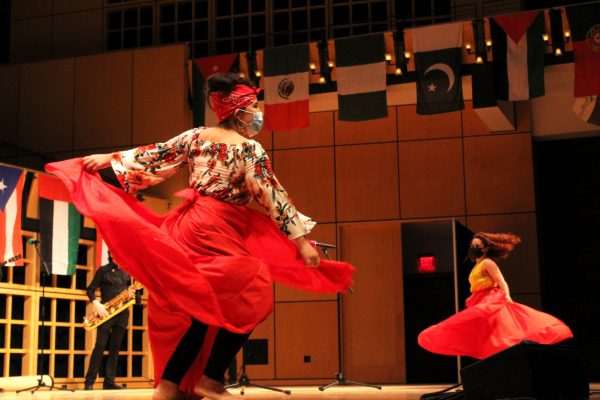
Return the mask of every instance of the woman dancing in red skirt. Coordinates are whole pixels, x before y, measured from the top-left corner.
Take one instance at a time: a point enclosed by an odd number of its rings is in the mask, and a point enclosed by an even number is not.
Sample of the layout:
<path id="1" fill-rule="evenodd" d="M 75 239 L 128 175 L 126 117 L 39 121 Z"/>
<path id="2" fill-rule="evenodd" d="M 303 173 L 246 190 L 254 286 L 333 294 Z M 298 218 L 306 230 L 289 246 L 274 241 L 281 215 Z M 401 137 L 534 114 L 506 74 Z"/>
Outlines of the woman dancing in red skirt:
<path id="1" fill-rule="evenodd" d="M 208 77 L 206 92 L 220 122 L 218 127 L 190 129 L 164 142 L 108 154 L 97 154 L 47 165 L 46 169 L 62 179 L 79 211 L 94 220 L 116 261 L 150 291 L 148 307 L 149 333 L 157 386 L 153 396 L 153 400 L 179 400 L 189 396 L 220 400 L 231 397 L 221 382 L 225 370 L 257 324 L 264 320 L 273 309 L 273 282 L 277 281 L 301 289 L 322 292 L 345 291 L 350 285 L 354 269 L 350 264 L 322 260 L 306 238 L 316 222 L 298 212 L 287 193 L 274 175 L 266 152 L 259 143 L 249 138 L 261 130 L 263 118 L 257 102 L 258 90 L 238 74 L 221 74 Z M 152 213 L 129 193 L 161 182 L 182 169 L 189 171 L 189 188 L 178 194 L 186 200 L 183 205 L 161 217 Z M 96 170 L 112 167 L 124 191 L 103 183 Z M 259 202 L 267 216 L 246 206 L 252 200 Z"/>
<path id="2" fill-rule="evenodd" d="M 469 250 L 469 258 L 477 263 L 469 275 L 471 296 L 466 301 L 467 308 L 445 320 L 424 330 L 418 337 L 418 344 L 430 352 L 444 355 L 465 356 L 482 359 L 514 345 L 524 340 L 529 340 L 544 344 L 553 344 L 572 337 L 569 327 L 555 317 L 515 302 L 511 298 L 509 288 L 498 266 L 491 258 L 506 258 L 522 240 L 514 234 L 477 233 L 472 239 Z"/>

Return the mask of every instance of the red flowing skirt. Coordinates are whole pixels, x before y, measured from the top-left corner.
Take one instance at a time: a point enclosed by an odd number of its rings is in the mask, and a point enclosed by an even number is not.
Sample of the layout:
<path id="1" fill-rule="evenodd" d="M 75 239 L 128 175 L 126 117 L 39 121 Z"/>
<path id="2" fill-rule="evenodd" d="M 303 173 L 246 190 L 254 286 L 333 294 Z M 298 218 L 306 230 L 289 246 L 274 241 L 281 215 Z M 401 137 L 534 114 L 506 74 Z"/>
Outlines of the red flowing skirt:
<path id="1" fill-rule="evenodd" d="M 98 174 L 90 174 L 84 171 L 81 159 L 73 159 L 46 165 L 46 170 L 58 176 L 65 184 L 77 209 L 95 222 L 116 262 L 149 290 L 148 307 L 149 333 L 154 364 L 155 384 L 159 383 L 166 364 L 194 318 L 209 325 L 209 330 L 201 351 L 179 387 L 190 394 L 201 375 L 217 331 L 221 327 L 237 333 L 249 332 L 273 311 L 273 281 L 280 282 L 300 289 L 321 292 L 346 291 L 352 282 L 353 266 L 347 263 L 322 260 L 318 268 L 307 267 L 292 241 L 287 238 L 268 217 L 245 206 L 234 205 L 201 195 L 189 188 L 179 193 L 186 200 L 182 205 L 164 216 L 156 215 L 133 196 L 102 181 Z"/>
<path id="2" fill-rule="evenodd" d="M 418 338 L 419 345 L 431 352 L 444 355 L 459 356 L 468 356 L 479 359 L 485 358 L 525 340 L 529 340 L 544 344 L 553 344 L 572 337 L 572 333 L 568 326 L 558 319 L 550 315 L 515 302 L 508 303 L 502 290 L 495 288 L 476 292 L 468 300 L 466 309 L 437 324 L 430 327 L 421 332 Z"/>

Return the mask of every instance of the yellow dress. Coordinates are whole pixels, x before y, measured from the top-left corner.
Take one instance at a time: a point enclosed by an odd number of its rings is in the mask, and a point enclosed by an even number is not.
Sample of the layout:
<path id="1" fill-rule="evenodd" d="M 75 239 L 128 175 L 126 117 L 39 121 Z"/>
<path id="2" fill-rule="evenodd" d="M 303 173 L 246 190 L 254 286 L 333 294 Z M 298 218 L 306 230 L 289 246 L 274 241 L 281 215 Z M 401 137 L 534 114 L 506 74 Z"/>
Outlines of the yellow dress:
<path id="1" fill-rule="evenodd" d="M 483 290 L 492 288 L 497 287 L 496 282 L 488 275 L 484 273 L 483 267 L 485 259 L 475 265 L 471 272 L 469 276 L 469 282 L 471 286 L 470 288 L 470 292 L 473 293 Z"/>

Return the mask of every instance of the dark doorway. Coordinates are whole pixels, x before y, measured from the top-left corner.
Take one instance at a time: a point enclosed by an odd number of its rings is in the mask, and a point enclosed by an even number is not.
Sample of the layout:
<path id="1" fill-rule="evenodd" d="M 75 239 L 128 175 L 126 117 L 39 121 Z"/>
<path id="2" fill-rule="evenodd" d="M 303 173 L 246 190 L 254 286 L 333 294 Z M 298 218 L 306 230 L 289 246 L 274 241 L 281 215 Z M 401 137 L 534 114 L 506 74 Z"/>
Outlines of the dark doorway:
<path id="1" fill-rule="evenodd" d="M 417 342 L 418 334 L 427 327 L 442 321 L 464 307 L 464 303 L 469 294 L 468 277 L 472 264 L 466 260 L 466 254 L 472 234 L 469 230 L 454 220 L 445 221 L 402 223 L 402 244 L 405 320 L 406 372 L 407 383 L 446 383 L 457 382 L 459 365 L 457 357 L 443 356 L 430 353 L 419 346 Z"/>
<path id="2" fill-rule="evenodd" d="M 587 366 L 590 381 L 600 381 L 600 298 L 598 287 L 600 280 L 600 137 L 542 142 L 535 143 L 538 226 L 541 259 L 540 268 L 542 283 L 542 302 L 544 311 L 556 316 L 569 325 L 574 332 L 574 341 Z"/>

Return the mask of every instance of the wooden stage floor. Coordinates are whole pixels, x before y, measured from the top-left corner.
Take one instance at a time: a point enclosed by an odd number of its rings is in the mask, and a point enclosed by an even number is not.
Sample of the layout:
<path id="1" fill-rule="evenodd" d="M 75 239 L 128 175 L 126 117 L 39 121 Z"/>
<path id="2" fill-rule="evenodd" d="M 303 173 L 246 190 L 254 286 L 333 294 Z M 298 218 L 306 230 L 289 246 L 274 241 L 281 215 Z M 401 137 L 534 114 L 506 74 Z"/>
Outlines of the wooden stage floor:
<path id="1" fill-rule="evenodd" d="M 356 386 L 333 387 L 323 392 L 319 391 L 317 386 L 279 387 L 292 390 L 291 396 L 263 389 L 247 388 L 245 394 L 241 396 L 238 389 L 231 390 L 236 399 L 261 400 L 281 399 L 300 400 L 324 399 L 343 400 L 349 399 L 418 400 L 422 394 L 429 393 L 446 388 L 449 385 L 437 385 L 433 386 L 421 385 L 386 385 L 380 390 Z M 19 394 L 12 392 L 0 393 L 0 400 L 35 399 L 72 400 L 110 400 L 129 399 L 134 400 L 151 399 L 153 389 L 129 389 L 114 391 L 102 390 L 66 392 L 54 390 L 41 389 L 32 394 L 26 391 Z M 600 383 L 590 384 L 590 389 L 595 393 L 600 391 Z M 596 400 L 600 399 L 600 395 L 594 394 L 589 398 Z"/>

